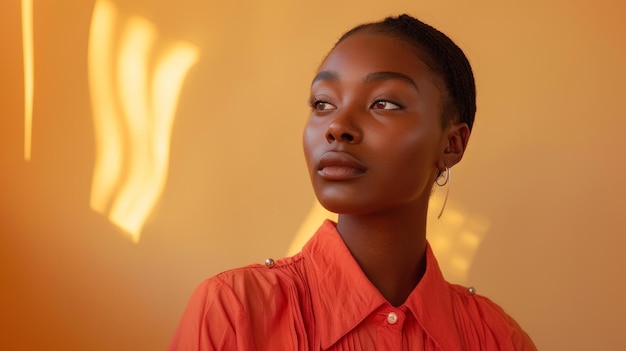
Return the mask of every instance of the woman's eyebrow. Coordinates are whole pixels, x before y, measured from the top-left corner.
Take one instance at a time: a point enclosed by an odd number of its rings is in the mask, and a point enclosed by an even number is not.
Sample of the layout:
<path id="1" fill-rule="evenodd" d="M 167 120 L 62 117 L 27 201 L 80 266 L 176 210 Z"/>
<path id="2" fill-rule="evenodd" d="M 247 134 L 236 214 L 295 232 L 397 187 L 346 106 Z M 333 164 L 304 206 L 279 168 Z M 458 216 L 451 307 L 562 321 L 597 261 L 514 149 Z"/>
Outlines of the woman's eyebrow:
<path id="1" fill-rule="evenodd" d="M 409 84 L 419 91 L 417 84 L 408 76 L 404 74 L 398 72 L 388 71 L 381 71 L 368 74 L 364 80 L 365 83 L 373 83 L 385 81 L 390 80 L 401 80 Z M 339 76 L 336 72 L 330 71 L 320 71 L 314 78 L 311 84 L 320 81 L 327 81 L 336 82 L 340 81 Z"/>
<path id="2" fill-rule="evenodd" d="M 318 81 L 322 80 L 335 82 L 339 81 L 339 77 L 338 76 L 335 72 L 329 71 L 320 71 L 314 78 L 311 84 L 313 84 Z"/>
<path id="3" fill-rule="evenodd" d="M 368 74 L 365 79 L 365 83 L 373 83 L 385 81 L 390 80 L 401 80 L 406 82 L 413 86 L 418 92 L 419 90 L 417 84 L 408 76 L 404 74 L 398 72 L 386 71 L 376 72 Z"/>

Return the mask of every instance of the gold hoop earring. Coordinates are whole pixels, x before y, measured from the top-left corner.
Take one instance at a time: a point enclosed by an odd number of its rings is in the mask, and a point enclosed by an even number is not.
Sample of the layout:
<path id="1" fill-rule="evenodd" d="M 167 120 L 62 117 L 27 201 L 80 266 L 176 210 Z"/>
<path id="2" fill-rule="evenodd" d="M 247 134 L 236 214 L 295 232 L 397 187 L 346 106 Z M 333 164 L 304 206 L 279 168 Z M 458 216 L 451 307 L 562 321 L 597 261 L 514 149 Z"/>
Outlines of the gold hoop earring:
<path id="1" fill-rule="evenodd" d="M 447 203 L 450 188 L 451 184 L 451 169 L 447 167 L 446 167 L 445 171 L 440 173 L 435 182 L 438 186 L 442 187 L 448 184 L 445 195 L 443 204 L 440 212 L 438 216 L 437 215 L 437 219 L 440 219 L 443 213 Z M 441 182 L 440 181 L 440 180 L 443 175 L 445 181 Z"/>
<path id="2" fill-rule="evenodd" d="M 436 179 L 436 184 L 440 186 L 444 186 L 449 182 L 450 176 L 450 169 L 447 167 L 444 168 L 446 169 L 442 172 L 439 172 L 439 173 Z M 443 183 L 440 183 L 440 179 L 441 179 L 443 175 L 444 179 Z"/>

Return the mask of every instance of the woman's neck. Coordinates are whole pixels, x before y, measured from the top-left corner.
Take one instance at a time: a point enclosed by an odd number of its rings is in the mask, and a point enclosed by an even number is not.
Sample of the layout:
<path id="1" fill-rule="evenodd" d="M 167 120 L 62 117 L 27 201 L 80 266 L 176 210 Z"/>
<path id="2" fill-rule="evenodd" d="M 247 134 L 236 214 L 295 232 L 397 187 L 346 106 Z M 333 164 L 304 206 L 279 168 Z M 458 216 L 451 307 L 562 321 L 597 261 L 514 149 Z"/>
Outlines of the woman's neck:
<path id="1" fill-rule="evenodd" d="M 419 282 L 426 271 L 426 241 L 425 237 L 426 229 L 426 218 L 425 211 L 420 211 L 425 215 L 416 217 L 413 211 L 410 216 L 400 214 L 388 215 L 361 216 L 355 215 L 339 215 L 337 228 L 347 246 L 355 259 L 371 282 L 392 305 L 397 306 L 403 304 Z"/>

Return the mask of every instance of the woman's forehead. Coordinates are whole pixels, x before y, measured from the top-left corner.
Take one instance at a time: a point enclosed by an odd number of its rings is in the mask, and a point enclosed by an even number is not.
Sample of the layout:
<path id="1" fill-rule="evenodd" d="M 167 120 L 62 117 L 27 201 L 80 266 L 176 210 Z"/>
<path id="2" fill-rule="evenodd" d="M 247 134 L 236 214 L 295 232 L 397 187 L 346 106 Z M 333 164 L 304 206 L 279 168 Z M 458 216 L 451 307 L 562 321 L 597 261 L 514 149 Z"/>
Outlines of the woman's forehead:
<path id="1" fill-rule="evenodd" d="M 340 42 L 332 49 L 319 68 L 316 78 L 320 76 L 331 77 L 335 80 L 340 80 L 359 77 L 363 79 L 375 72 L 395 72 L 409 77 L 416 82 L 426 78 L 432 79 L 432 73 L 428 67 L 417 54 L 417 49 L 403 40 L 379 33 L 358 32 L 351 35 Z"/>
<path id="2" fill-rule="evenodd" d="M 426 65 L 416 53 L 416 48 L 402 40 L 382 34 L 374 33 L 360 32 L 352 35 L 337 44 L 330 52 L 319 68 L 319 71 L 324 71 L 350 68 L 355 66 L 370 67 L 375 70 L 389 71 L 393 68 L 408 70 L 419 68 Z"/>

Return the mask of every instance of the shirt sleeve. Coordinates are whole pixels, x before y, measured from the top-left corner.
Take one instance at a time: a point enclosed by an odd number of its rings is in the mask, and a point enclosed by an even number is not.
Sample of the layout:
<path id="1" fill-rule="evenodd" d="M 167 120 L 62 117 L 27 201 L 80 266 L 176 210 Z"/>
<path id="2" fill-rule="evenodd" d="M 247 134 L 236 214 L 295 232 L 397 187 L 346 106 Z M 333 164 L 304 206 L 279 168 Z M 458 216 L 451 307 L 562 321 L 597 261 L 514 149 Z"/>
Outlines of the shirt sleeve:
<path id="1" fill-rule="evenodd" d="M 480 301 L 481 309 L 480 315 L 482 316 L 483 322 L 487 324 L 487 328 L 493 336 L 499 345 L 497 349 L 516 351 L 536 351 L 538 350 L 529 336 L 516 321 L 499 306 L 487 298 L 482 296 L 476 296 L 476 300 Z"/>
<path id="2" fill-rule="evenodd" d="M 512 346 L 515 351 L 538 351 L 535 345 L 527 333 L 511 318 L 512 325 L 511 338 L 510 336 Z"/>
<path id="3" fill-rule="evenodd" d="M 232 290 L 217 276 L 205 281 L 198 286 L 193 293 L 180 321 L 168 351 L 202 351 L 237 350 L 237 336 L 235 332 L 236 327 L 241 318 L 241 306 Z"/>

